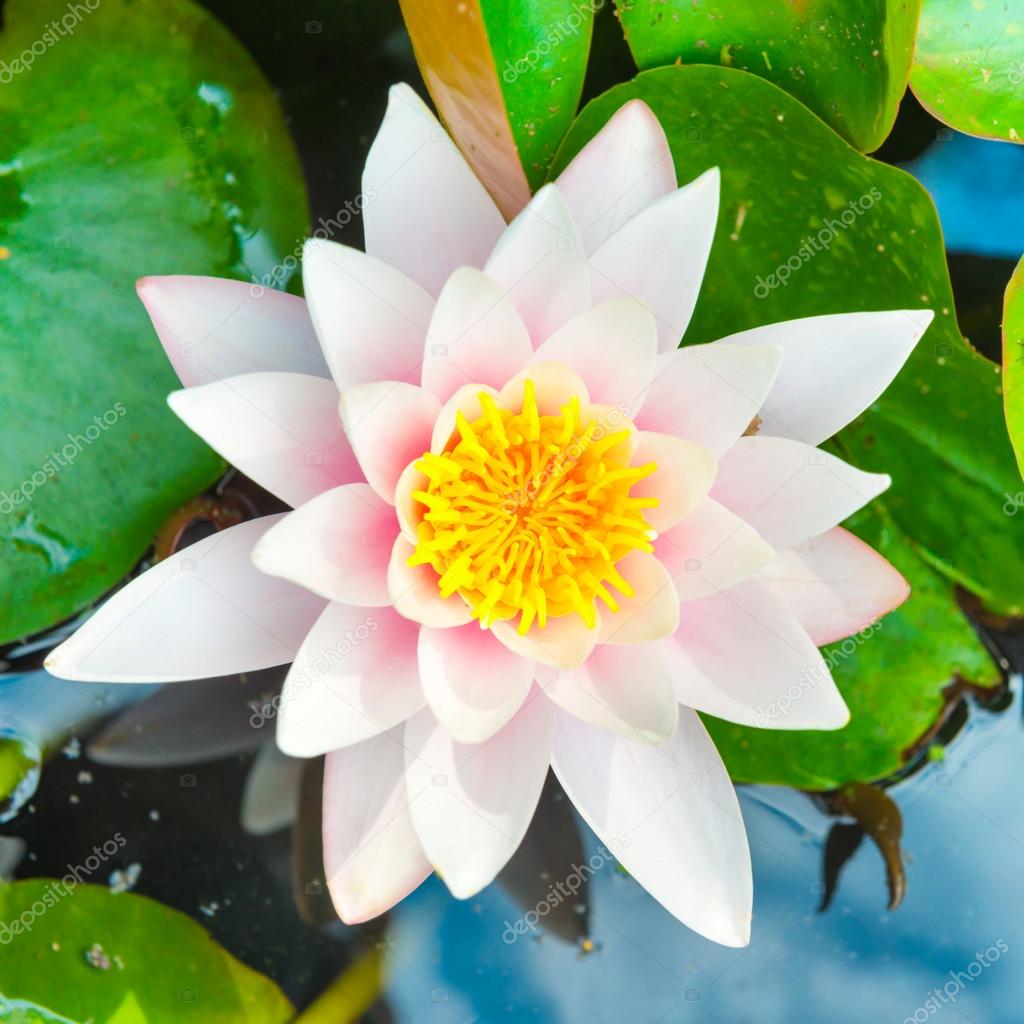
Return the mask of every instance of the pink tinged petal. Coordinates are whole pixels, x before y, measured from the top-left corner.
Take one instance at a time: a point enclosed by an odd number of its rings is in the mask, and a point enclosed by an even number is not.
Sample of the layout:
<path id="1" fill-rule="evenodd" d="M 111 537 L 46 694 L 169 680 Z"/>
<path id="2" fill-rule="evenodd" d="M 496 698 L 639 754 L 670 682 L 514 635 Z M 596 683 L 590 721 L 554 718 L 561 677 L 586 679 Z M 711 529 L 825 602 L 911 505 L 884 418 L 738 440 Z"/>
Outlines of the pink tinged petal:
<path id="1" fill-rule="evenodd" d="M 365 204 L 363 216 L 367 252 L 401 271 L 436 296 L 449 275 L 459 266 L 482 267 L 506 225 L 497 207 L 428 107 L 406 84 L 392 86 L 386 115 L 367 157 L 362 179 Z"/>
<path id="2" fill-rule="evenodd" d="M 780 729 L 839 729 L 849 721 L 849 713 L 821 655 L 799 623 L 776 597 L 756 581 L 746 581 L 720 594 L 687 602 L 678 632 L 667 643 L 679 700 L 686 705 L 738 724 Z"/>
<path id="3" fill-rule="evenodd" d="M 535 356 L 537 362 L 560 362 L 576 370 L 584 380 L 591 402 L 619 407 L 625 415 L 632 416 L 640 407 L 653 378 L 657 348 L 656 329 L 651 313 L 641 304 L 628 297 L 601 304 L 571 320 L 540 345 Z"/>
<path id="4" fill-rule="evenodd" d="M 601 612 L 597 610 L 595 626 L 589 628 L 580 616 L 574 613 L 548 619 L 543 629 L 534 624 L 523 636 L 518 631 L 517 620 L 513 622 L 499 621 L 492 626 L 493 635 L 511 651 L 522 658 L 559 668 L 572 668 L 583 664 L 592 653 L 598 641 L 601 625 Z"/>
<path id="5" fill-rule="evenodd" d="M 659 536 L 654 543 L 655 554 L 669 572 L 680 600 L 685 602 L 722 591 L 754 575 L 775 558 L 775 551 L 751 526 L 710 498 L 705 498 L 678 524 Z"/>
<path id="6" fill-rule="evenodd" d="M 289 757 L 281 752 L 273 742 L 262 742 L 258 748 L 246 777 L 239 815 L 241 825 L 247 833 L 259 836 L 267 835 L 294 824 L 298 811 L 301 781 L 304 765 L 303 761 Z"/>
<path id="7" fill-rule="evenodd" d="M 720 462 L 711 496 L 746 521 L 776 549 L 792 547 L 835 526 L 883 492 L 892 483 L 888 475 L 866 473 L 827 453 L 799 442 L 781 438 L 753 436 L 741 438 Z"/>
<path id="8" fill-rule="evenodd" d="M 361 608 L 339 603 L 330 603 L 309 632 L 287 676 L 277 706 L 277 744 L 282 751 L 295 757 L 312 757 L 361 742 L 394 727 L 422 709 L 425 702 L 419 680 L 416 656 L 418 627 L 388 608 Z"/>
<path id="9" fill-rule="evenodd" d="M 581 150 L 556 181 L 581 232 L 588 252 L 595 250 L 629 220 L 656 200 L 674 191 L 677 185 L 674 164 L 665 134 L 653 112 L 642 100 L 632 100 L 619 109 L 595 137 Z"/>
<path id="10" fill-rule="evenodd" d="M 289 514 L 263 537 L 253 550 L 253 563 L 262 571 L 294 582 L 329 600 L 365 607 L 375 607 L 391 604 L 386 581 L 388 564 L 398 528 L 394 509 L 381 500 L 368 484 L 355 483 L 325 492 Z"/>
<path id="11" fill-rule="evenodd" d="M 206 538 L 160 562 L 111 596 L 74 635 L 52 652 L 45 665 L 55 677 L 92 681 L 129 682 L 166 682 L 248 672 L 290 662 L 324 606 L 324 600 L 295 585 L 260 573 L 249 558 L 254 544 L 283 517 L 274 515 L 236 525 Z"/>
<path id="12" fill-rule="evenodd" d="M 778 379 L 762 411 L 761 434 L 795 439 L 815 445 L 831 436 L 865 410 L 888 387 L 935 316 L 931 310 L 904 310 L 880 312 L 861 312 L 805 318 L 760 327 L 729 336 L 722 341 L 732 345 L 777 346 L 783 350 L 783 365 Z"/>
<path id="13" fill-rule="evenodd" d="M 656 201 L 623 226 L 590 256 L 593 301 L 597 303 L 626 296 L 644 302 L 656 318 L 659 351 L 666 352 L 677 348 L 694 310 L 713 241 L 719 206 L 720 175 L 717 168 L 712 168 L 691 183 Z"/>
<path id="14" fill-rule="evenodd" d="M 242 375 L 171 393 L 167 401 L 174 413 L 216 451 L 247 476 L 294 508 L 327 490 L 362 479 L 362 473 L 343 430 L 337 411 L 338 392 L 332 380 L 298 374 L 269 372 Z"/>
<path id="15" fill-rule="evenodd" d="M 723 455 L 747 429 L 759 412 L 777 377 L 782 359 L 781 349 L 772 346 L 750 347 L 718 343 L 688 346 L 680 350 L 659 355 L 652 385 L 636 420 L 641 429 L 679 436 L 700 444 L 717 457 Z"/>
<path id="16" fill-rule="evenodd" d="M 574 669 L 555 669 L 545 666 L 538 667 L 537 681 L 547 697 L 565 711 L 592 725 L 642 742 L 659 743 L 671 737 L 676 730 L 679 706 L 668 661 L 662 643 L 650 643 L 637 647 L 599 645 L 584 665 Z"/>
<path id="17" fill-rule="evenodd" d="M 563 197 L 555 185 L 546 185 L 538 192 L 502 234 L 484 269 L 487 274 L 502 287 L 517 308 L 534 342 L 539 343 L 568 321 L 591 307 L 590 272 L 586 262 L 582 240 Z"/>
<path id="18" fill-rule="evenodd" d="M 423 627 L 420 632 L 418 651 L 420 674 L 427 702 L 443 729 L 454 739 L 462 743 L 480 743 L 490 738 L 512 718 L 524 701 L 532 683 L 534 664 L 512 653 L 495 639 L 491 632 L 474 623 L 457 628 L 440 630 Z"/>
<path id="19" fill-rule="evenodd" d="M 845 638 L 865 628 L 904 602 L 910 594 L 910 586 L 901 574 L 881 555 L 847 530 L 837 527 L 794 548 L 782 552 L 759 573 L 759 581 L 778 598 L 798 620 L 816 644 L 820 646 Z"/>
<path id="20" fill-rule="evenodd" d="M 423 360 L 422 385 L 443 403 L 466 384 L 501 386 L 529 362 L 533 354 L 529 333 L 514 306 L 501 287 L 480 271 L 465 267 L 456 271 L 445 284 L 438 299 L 426 338 Z"/>
<path id="21" fill-rule="evenodd" d="M 680 921 L 711 940 L 733 947 L 748 944 L 752 909 L 752 880 L 749 850 L 736 794 L 720 757 L 696 714 L 682 707 L 676 734 L 663 744 L 654 747 L 597 730 L 564 714 L 558 716 L 553 763 L 556 776 L 583 818 L 634 879 Z"/>
<path id="22" fill-rule="evenodd" d="M 631 496 L 658 499 L 659 505 L 644 510 L 645 517 L 653 529 L 660 532 L 671 528 L 692 510 L 707 494 L 716 475 L 717 463 L 709 451 L 698 444 L 675 436 L 640 430 L 632 463 L 635 467 L 656 463 L 656 470 L 631 488 Z"/>
<path id="23" fill-rule="evenodd" d="M 432 871 L 416 835 L 409 809 L 400 729 L 327 755 L 324 771 L 323 814 L 324 864 L 328 887 L 337 913 L 347 924 L 359 924 L 385 912 L 418 887 Z"/>
<path id="24" fill-rule="evenodd" d="M 620 409 L 610 406 L 591 403 L 581 405 L 579 417 L 580 432 L 584 431 L 592 422 L 598 427 L 594 435 L 595 441 L 612 434 L 625 432 L 628 436 L 605 452 L 606 457 L 618 459 L 627 464 L 631 464 L 637 450 L 638 442 L 638 432 L 634 423 Z"/>
<path id="25" fill-rule="evenodd" d="M 469 606 L 458 594 L 443 599 L 440 593 L 438 575 L 430 565 L 408 566 L 408 559 L 413 553 L 415 547 L 401 534 L 395 542 L 388 568 L 388 590 L 395 609 L 403 617 L 426 626 L 438 629 L 454 628 L 474 621 Z"/>
<path id="26" fill-rule="evenodd" d="M 340 393 L 340 414 L 346 434 L 369 484 L 388 504 L 393 504 L 397 482 L 405 467 L 429 449 L 432 431 L 440 409 L 440 402 L 429 392 L 408 382 L 380 381 L 361 385 Z"/>
<path id="27" fill-rule="evenodd" d="M 330 376 L 305 303 L 301 298 L 262 286 L 218 278 L 176 275 L 140 278 L 136 286 L 168 357 L 184 387 L 190 387 L 237 375 L 263 371 L 292 372 L 324 377 Z"/>
<path id="28" fill-rule="evenodd" d="M 578 397 L 582 406 L 589 404 L 590 398 L 587 387 L 579 373 L 563 363 L 539 360 L 519 373 L 501 388 L 499 397 L 502 407 L 518 411 L 523 406 L 524 386 L 526 379 L 533 381 L 535 388 L 535 398 L 540 415 L 558 415 L 562 407 L 573 397 Z"/>
<path id="29" fill-rule="evenodd" d="M 426 508 L 413 496 L 416 491 L 425 491 L 429 483 L 428 478 L 415 466 L 418 460 L 414 460 L 403 471 L 396 485 L 395 494 L 395 510 L 402 535 L 414 546 L 418 540 L 418 527 Z M 389 545 L 388 559 L 391 553 Z"/>
<path id="30" fill-rule="evenodd" d="M 477 384 L 468 384 L 459 388 L 443 405 L 434 425 L 431 437 L 430 451 L 436 454 L 441 452 L 456 433 L 457 412 L 461 412 L 470 423 L 484 415 L 479 400 L 481 393 L 486 393 L 496 400 L 497 404 L 505 406 L 499 392 L 490 386 Z"/>
<path id="31" fill-rule="evenodd" d="M 674 634 L 679 622 L 679 600 L 668 571 L 654 555 L 639 551 L 633 551 L 618 562 L 616 569 L 633 590 L 632 596 L 614 595 L 619 608 L 618 612 L 602 607 L 601 614 L 602 620 L 599 642 L 603 644 L 644 644 Z"/>
<path id="32" fill-rule="evenodd" d="M 419 383 L 424 341 L 434 304 L 434 298 L 397 269 L 356 249 L 325 240 L 314 239 L 306 242 L 303 253 L 303 282 L 311 316 L 332 374 L 340 390 L 379 380 L 401 380 Z"/>
<path id="33" fill-rule="evenodd" d="M 492 881 L 519 846 L 536 808 L 549 764 L 555 709 L 538 694 L 534 694 L 503 729 L 481 745 L 464 745 L 452 739 L 440 725 L 423 715 L 408 722 L 405 732 L 407 782 L 412 819 L 426 855 L 453 894 L 462 899 L 475 895 Z"/>

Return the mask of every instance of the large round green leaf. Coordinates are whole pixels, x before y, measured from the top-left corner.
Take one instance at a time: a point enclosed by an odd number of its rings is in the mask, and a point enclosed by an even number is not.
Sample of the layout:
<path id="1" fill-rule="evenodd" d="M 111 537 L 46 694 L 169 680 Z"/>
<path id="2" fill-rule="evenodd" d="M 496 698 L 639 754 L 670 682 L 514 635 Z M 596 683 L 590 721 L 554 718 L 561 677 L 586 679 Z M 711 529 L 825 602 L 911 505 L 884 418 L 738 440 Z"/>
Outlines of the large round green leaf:
<path id="1" fill-rule="evenodd" d="M 166 407 L 165 396 L 177 383 L 133 288 L 142 274 L 188 273 L 243 277 L 262 276 L 298 244 L 307 226 L 305 194 L 298 163 L 271 90 L 248 55 L 215 20 L 187 0 L 106 0 L 67 6 L 62 0 L 9 0 L 0 34 L 0 418 L 0 642 L 25 635 L 70 615 L 110 588 L 139 558 L 167 513 L 216 478 L 222 464 Z"/>
<path id="2" fill-rule="evenodd" d="M 244 1021 L 248 1024 L 280 1024 L 293 1018 L 293 1006 L 273 982 L 236 960 L 191 919 L 148 898 L 127 893 L 115 894 L 103 887 L 77 883 L 67 875 L 64 879 L 35 879 L 0 886 L 0 1019 L 6 1020 L 5 1004 L 23 1009 L 27 1021 L 55 1019 L 41 1012 L 34 1016 L 29 1010 L 47 1011 L 79 1024 L 207 1024 L 217 1021 Z M 76 870 L 88 872 L 91 861 L 102 862 L 125 845 L 117 834 L 101 843 Z"/>
<path id="3" fill-rule="evenodd" d="M 923 0 L 915 54 L 910 85 L 923 106 L 945 123 L 968 134 L 1019 142 L 1024 141 L 1024 11 L 1017 0 Z"/>
<path id="4" fill-rule="evenodd" d="M 639 68 L 645 69 L 673 64 L 717 64 L 750 72 L 770 80 L 805 103 L 837 131 L 863 151 L 875 150 L 889 134 L 907 84 L 920 0 L 812 0 L 808 2 L 754 3 L 744 0 L 616 0 L 625 35 Z"/>
<path id="5" fill-rule="evenodd" d="M 1003 323 L 1002 327 L 1005 400 L 1005 414 L 1011 437 L 1014 444 L 1021 473 L 1024 474 L 1024 258 L 1015 270 L 1005 294 Z M 1007 494 L 1007 502 L 1003 510 L 1008 515 L 1024 514 L 1024 496 L 1019 492 L 1014 495 Z"/>
<path id="6" fill-rule="evenodd" d="M 555 174 L 625 101 L 640 97 L 652 107 L 668 134 L 681 183 L 716 164 L 722 171 L 722 205 L 714 247 L 686 343 L 706 342 L 749 327 L 811 315 L 866 309 L 934 308 L 937 318 L 886 396 L 838 436 L 842 454 L 865 469 L 890 472 L 894 486 L 854 528 L 888 555 L 918 588 L 911 601 L 836 670 L 855 714 L 844 731 L 798 739 L 757 730 L 715 729 L 736 776 L 816 786 L 884 776 L 899 764 L 904 747 L 923 731 L 940 704 L 940 692 L 956 673 L 988 684 L 996 677 L 980 646 L 958 617 L 952 597 L 953 583 L 963 583 L 1004 614 L 1018 613 L 1024 604 L 1024 551 L 1017 523 L 1001 511 L 1018 478 L 1002 418 L 998 368 L 969 348 L 957 329 L 939 225 L 928 195 L 908 174 L 860 155 L 799 103 L 768 82 L 741 72 L 695 65 L 649 71 L 588 104 L 571 130 L 555 162 Z M 799 255 L 812 234 L 828 242 L 804 260 Z M 796 268 L 782 285 L 775 270 L 793 257 Z"/>

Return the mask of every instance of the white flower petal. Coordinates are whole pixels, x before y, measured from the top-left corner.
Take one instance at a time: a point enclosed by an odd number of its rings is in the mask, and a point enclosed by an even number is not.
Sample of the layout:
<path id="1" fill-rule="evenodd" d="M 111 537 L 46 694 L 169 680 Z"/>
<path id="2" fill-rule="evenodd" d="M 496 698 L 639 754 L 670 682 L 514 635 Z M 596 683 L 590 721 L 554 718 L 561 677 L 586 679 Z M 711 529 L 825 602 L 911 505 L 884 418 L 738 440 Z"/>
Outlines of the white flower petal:
<path id="1" fill-rule="evenodd" d="M 749 940 L 752 900 L 752 881 L 749 848 L 735 792 L 719 756 L 698 717 L 689 708 L 682 708 L 675 737 L 656 747 L 603 732 L 563 714 L 558 715 L 553 766 L 564 789 L 590 827 L 635 880 L 680 921 L 711 940 L 730 946 L 744 946 Z"/>
<path id="2" fill-rule="evenodd" d="M 171 393 L 166 400 L 176 415 L 233 466 L 294 508 L 327 490 L 362 479 L 362 473 L 343 430 L 337 409 L 338 392 L 332 380 L 299 374 L 270 372 L 241 375 Z"/>
<path id="3" fill-rule="evenodd" d="M 632 100 L 619 109 L 568 165 L 556 181 L 579 228 L 588 252 L 594 251 L 629 220 L 656 200 L 674 191 L 677 186 L 674 164 L 665 134 L 655 115 L 642 100 Z"/>
<path id="4" fill-rule="evenodd" d="M 517 849 L 531 820 L 541 793 L 549 762 L 554 718 L 553 705 L 535 693 L 503 729 L 479 746 L 456 743 L 440 726 L 421 715 L 407 723 L 405 732 L 407 785 L 414 824 L 426 855 L 455 897 L 464 899 L 473 896 L 491 882 Z"/>
<path id="5" fill-rule="evenodd" d="M 678 524 L 660 535 L 654 542 L 655 555 L 665 566 L 672 578 L 681 601 L 688 601 L 724 590 L 752 576 L 775 558 L 775 551 L 751 526 L 710 498 L 705 498 Z"/>
<path id="6" fill-rule="evenodd" d="M 929 309 L 878 312 L 860 312 L 804 318 L 756 328 L 726 337 L 723 342 L 733 345 L 777 346 L 783 350 L 783 364 L 777 381 L 762 410 L 760 434 L 789 438 L 815 445 L 836 433 L 874 402 L 890 384 L 935 316 Z"/>
<path id="7" fill-rule="evenodd" d="M 263 537 L 253 550 L 253 563 L 263 572 L 292 581 L 329 600 L 365 607 L 391 604 L 387 589 L 387 569 L 398 528 L 394 509 L 386 504 L 367 484 L 355 483 L 325 492 L 289 514 Z"/>
<path id="8" fill-rule="evenodd" d="M 478 743 L 487 740 L 509 721 L 525 700 L 533 679 L 533 663 L 514 654 L 496 640 L 491 632 L 474 622 L 457 628 L 447 629 L 421 628 L 418 649 L 420 674 L 426 699 L 440 724 L 453 739 L 463 743 Z"/>
<path id="9" fill-rule="evenodd" d="M 578 397 L 582 406 L 589 405 L 590 399 L 586 385 L 578 372 L 561 362 L 538 361 L 525 368 L 501 388 L 499 395 L 499 406 L 519 412 L 522 408 L 524 395 L 524 384 L 527 379 L 533 381 L 537 406 L 541 415 L 558 415 L 562 407 L 573 397 Z"/>
<path id="10" fill-rule="evenodd" d="M 650 312 L 630 297 L 604 303 L 571 320 L 540 345 L 535 354 L 536 363 L 557 362 L 570 367 L 580 375 L 586 384 L 591 402 L 614 406 L 630 417 L 641 406 L 653 377 L 657 346 L 655 325 Z"/>
<path id="11" fill-rule="evenodd" d="M 694 310 L 714 237 L 719 205 L 720 176 L 717 168 L 712 168 L 687 185 L 657 200 L 624 225 L 590 256 L 593 302 L 598 303 L 626 296 L 644 302 L 657 319 L 658 351 L 666 352 L 677 348 Z"/>
<path id="12" fill-rule="evenodd" d="M 658 355 L 653 382 L 637 419 L 640 429 L 679 436 L 702 445 L 718 458 L 725 453 L 747 429 L 759 412 L 777 377 L 782 359 L 781 349 L 771 346 L 739 346 L 717 343 L 691 346 Z"/>
<path id="13" fill-rule="evenodd" d="M 751 579 L 719 594 L 686 602 L 678 632 L 666 642 L 681 703 L 738 724 L 780 729 L 839 729 L 850 719 L 844 702 L 819 651 L 797 621 L 768 590 Z"/>
<path id="14" fill-rule="evenodd" d="M 500 286 L 480 271 L 465 267 L 456 271 L 445 284 L 438 299 L 426 338 L 423 360 L 422 385 L 442 402 L 447 402 L 463 385 L 472 384 L 501 387 L 530 361 L 533 351 L 529 334 L 515 307 Z"/>
<path id="15" fill-rule="evenodd" d="M 441 405 L 431 393 L 417 386 L 402 382 L 381 381 L 357 386 L 340 394 L 340 416 L 346 434 L 367 481 L 386 502 L 394 504 L 395 489 L 400 476 L 409 463 L 423 455 L 429 448 L 433 427 Z"/>
<path id="16" fill-rule="evenodd" d="M 324 867 L 328 886 L 337 914 L 348 924 L 361 923 L 382 914 L 418 887 L 431 874 L 431 867 L 421 847 L 409 813 L 401 729 L 328 754 L 324 767 L 323 824 Z"/>
<path id="17" fill-rule="evenodd" d="M 238 281 L 198 276 L 175 275 L 143 277 L 135 285 L 169 358 L 184 387 L 191 387 L 232 376 L 263 371 L 293 372 L 328 378 L 328 371 L 304 300 L 274 289 Z"/>
<path id="18" fill-rule="evenodd" d="M 514 622 L 498 621 L 491 627 L 495 637 L 511 651 L 523 658 L 559 668 L 571 668 L 583 664 L 597 645 L 601 624 L 600 611 L 596 611 L 596 621 L 593 628 L 588 627 L 580 616 L 574 613 L 547 619 L 546 625 L 542 629 L 534 623 L 524 636 L 518 632 L 518 619 Z"/>
<path id="19" fill-rule="evenodd" d="M 443 450 L 456 432 L 457 413 L 461 412 L 470 423 L 484 414 L 478 397 L 484 392 L 494 398 L 499 407 L 506 407 L 498 391 L 487 385 L 469 384 L 461 387 L 445 402 L 435 422 L 431 437 L 430 451 L 436 454 Z"/>
<path id="20" fill-rule="evenodd" d="M 417 667 L 416 652 L 418 627 L 389 608 L 361 608 L 332 602 L 312 627 L 288 673 L 278 702 L 277 745 L 286 753 L 298 757 L 315 756 L 371 738 L 406 720 L 425 705 Z"/>
<path id="21" fill-rule="evenodd" d="M 393 606 L 400 615 L 415 622 L 438 629 L 451 628 L 474 621 L 469 606 L 457 593 L 446 599 L 440 596 L 437 572 L 429 565 L 408 566 L 408 560 L 415 548 L 404 535 L 399 535 L 395 542 L 388 569 L 388 588 Z"/>
<path id="22" fill-rule="evenodd" d="M 892 482 L 887 475 L 864 472 L 828 453 L 796 441 L 774 437 L 742 437 L 720 461 L 711 496 L 748 523 L 777 550 L 794 546 L 835 526 L 883 492 Z"/>
<path id="23" fill-rule="evenodd" d="M 586 262 L 582 240 L 563 197 L 555 185 L 546 185 L 537 193 L 503 233 L 485 267 L 486 273 L 503 288 L 517 308 L 534 342 L 539 343 L 575 316 L 587 310 L 591 306 L 590 272 Z"/>
<path id="24" fill-rule="evenodd" d="M 305 244 L 303 255 L 303 282 L 311 316 L 333 377 L 340 390 L 379 380 L 398 380 L 419 383 L 424 341 L 435 301 L 426 291 L 395 268 L 356 249 L 325 240 L 312 239 Z"/>
<path id="25" fill-rule="evenodd" d="M 837 527 L 794 548 L 783 551 L 757 574 L 759 581 L 777 597 L 796 618 L 818 646 L 835 642 L 862 630 L 901 604 L 910 594 L 909 584 L 885 558 L 847 530 Z"/>
<path id="26" fill-rule="evenodd" d="M 619 561 L 616 568 L 633 590 L 633 595 L 629 597 L 614 594 L 620 610 L 616 611 L 601 607 L 600 644 L 645 644 L 673 634 L 678 626 L 680 613 L 679 599 L 668 571 L 654 555 L 634 550 Z"/>
<path id="27" fill-rule="evenodd" d="M 597 727 L 643 742 L 659 743 L 674 735 L 678 719 L 678 700 L 663 645 L 657 641 L 634 647 L 599 645 L 583 666 L 572 669 L 556 669 L 538 665 L 537 681 L 547 697 L 565 711 Z"/>
<path id="28" fill-rule="evenodd" d="M 631 497 L 658 498 L 659 504 L 655 507 L 644 510 L 644 516 L 652 528 L 660 532 L 670 529 L 692 510 L 708 493 L 716 474 L 717 462 L 710 452 L 701 445 L 679 437 L 647 431 L 639 431 L 632 465 L 640 467 L 654 462 L 657 467 L 654 473 L 635 484 L 630 491 Z"/>
<path id="29" fill-rule="evenodd" d="M 482 267 L 506 225 L 494 202 L 427 106 L 406 84 L 391 88 L 386 116 L 368 154 L 362 179 L 365 204 L 362 212 L 367 252 L 401 271 L 436 296 L 449 275 L 459 266 Z"/>
<path id="30" fill-rule="evenodd" d="M 206 538 L 160 562 L 111 596 L 73 635 L 48 656 L 45 667 L 54 675 L 62 678 L 104 682 L 169 682 L 254 671 L 290 662 L 326 603 L 323 599 L 291 583 L 265 575 L 253 566 L 250 556 L 254 544 L 283 517 L 275 515 L 238 524 Z"/>

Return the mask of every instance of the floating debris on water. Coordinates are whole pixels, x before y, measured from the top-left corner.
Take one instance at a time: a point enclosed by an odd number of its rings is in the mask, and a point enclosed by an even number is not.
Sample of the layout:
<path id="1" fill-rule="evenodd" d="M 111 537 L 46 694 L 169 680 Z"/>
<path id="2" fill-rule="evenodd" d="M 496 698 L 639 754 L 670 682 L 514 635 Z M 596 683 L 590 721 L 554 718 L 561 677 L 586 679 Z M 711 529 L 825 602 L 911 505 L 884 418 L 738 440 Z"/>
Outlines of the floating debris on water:
<path id="1" fill-rule="evenodd" d="M 72 760 L 78 759 L 81 754 L 81 741 L 74 735 L 62 749 L 62 753 L 67 759 Z"/>
<path id="2" fill-rule="evenodd" d="M 81 784 L 85 785 L 93 783 L 93 777 L 92 773 L 86 770 L 80 770 L 77 776 L 77 781 Z"/>
<path id="3" fill-rule="evenodd" d="M 213 918 L 220 908 L 220 904 L 216 901 L 212 901 L 208 904 L 200 904 L 198 908 L 200 912 L 209 917 Z"/>
<path id="4" fill-rule="evenodd" d="M 159 811 L 155 809 L 150 809 L 148 816 L 150 820 L 155 822 L 160 820 L 160 815 Z"/>
<path id="5" fill-rule="evenodd" d="M 131 863 L 124 869 L 118 869 L 111 873 L 108 880 L 108 887 L 112 893 L 123 893 L 133 889 L 141 874 L 142 866 L 138 863 Z"/>

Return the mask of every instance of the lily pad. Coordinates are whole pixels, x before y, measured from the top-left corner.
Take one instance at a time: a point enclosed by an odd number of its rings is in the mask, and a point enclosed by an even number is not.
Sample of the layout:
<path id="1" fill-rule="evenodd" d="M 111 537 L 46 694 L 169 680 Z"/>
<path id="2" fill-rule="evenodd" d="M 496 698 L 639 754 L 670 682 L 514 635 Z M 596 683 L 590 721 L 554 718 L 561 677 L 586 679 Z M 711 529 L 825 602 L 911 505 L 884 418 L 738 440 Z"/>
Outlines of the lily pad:
<path id="1" fill-rule="evenodd" d="M 639 68 L 646 69 L 673 64 L 717 64 L 760 75 L 795 96 L 862 151 L 876 150 L 890 132 L 907 85 L 920 0 L 820 0 L 814 3 L 753 3 L 741 0 L 616 0 L 625 36 Z"/>
<path id="2" fill-rule="evenodd" d="M 1003 325 L 1003 362 L 1005 374 L 1005 414 L 1011 437 L 1015 447 L 1020 470 L 1024 475 L 1024 259 L 1022 259 L 1011 278 L 1005 294 Z M 1013 515 L 1024 512 L 1024 494 L 1019 493 L 1014 495 L 1006 494 L 1007 502 L 1003 507 L 1004 514 Z"/>
<path id="3" fill-rule="evenodd" d="M 259 278 L 294 250 L 307 229 L 305 191 L 296 157 L 271 90 L 248 55 L 215 19 L 187 0 L 107 0 L 70 9 L 60 0 L 9 0 L 0 32 L 0 267 L 0 417 L 4 424 L 0 481 L 0 642 L 19 638 L 66 618 L 111 588 L 136 562 L 169 512 L 210 483 L 222 470 L 222 462 L 169 412 L 164 399 L 177 383 L 133 287 L 140 274 L 183 273 Z"/>
<path id="4" fill-rule="evenodd" d="M 35 879 L 0 886 L 0 940 L 5 944 L 0 959 L 0 1019 L 8 1020 L 7 1009 L 27 1021 L 60 1019 L 93 1024 L 181 1024 L 235 1020 L 255 1024 L 280 1024 L 293 1018 L 294 1009 L 275 983 L 235 959 L 190 918 L 147 898 L 132 894 L 114 894 L 102 887 L 85 884 L 65 885 L 62 880 Z"/>
<path id="5" fill-rule="evenodd" d="M 991 0 L 985 4 L 972 0 L 923 0 L 911 82 L 916 97 L 933 115 L 955 129 L 973 135 L 1018 142 L 1024 141 L 1024 10 L 1013 0 Z"/>
<path id="6" fill-rule="evenodd" d="M 863 309 L 934 308 L 937 318 L 888 393 L 837 438 L 843 455 L 863 468 L 891 473 L 894 486 L 850 527 L 889 556 L 917 589 L 914 598 L 835 671 L 855 714 L 843 731 L 804 737 L 715 725 L 716 737 L 736 777 L 819 788 L 884 776 L 901 762 L 904 749 L 927 728 L 941 704 L 941 691 L 958 672 L 982 685 L 996 681 L 995 669 L 955 608 L 952 586 L 962 583 L 1003 614 L 1017 614 L 1024 605 L 1024 553 L 1019 524 L 1001 511 L 1006 491 L 1015 490 L 1018 477 L 1001 412 L 999 368 L 970 349 L 957 329 L 939 225 L 930 197 L 908 174 L 860 155 L 797 101 L 761 78 L 728 69 L 694 66 L 656 69 L 612 90 L 588 105 L 570 131 L 551 173 L 563 166 L 624 102 L 639 97 L 650 105 L 666 129 L 681 183 L 716 165 L 722 169 L 722 201 L 718 229 L 701 295 L 684 343 L 706 342 L 751 327 L 798 317 Z M 812 235 L 829 241 L 804 261 L 798 254 Z M 783 284 L 775 271 L 795 255 L 797 267 Z"/>
<path id="7" fill-rule="evenodd" d="M 529 201 L 530 190 L 544 182 L 547 169 L 564 134 L 573 120 L 582 90 L 596 4 L 574 0 L 472 0 L 457 4 L 442 0 L 415 3 L 405 0 L 401 7 L 423 78 L 454 139 L 503 212 L 510 218 Z"/>

